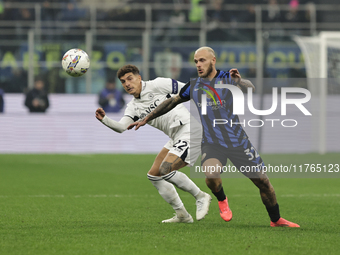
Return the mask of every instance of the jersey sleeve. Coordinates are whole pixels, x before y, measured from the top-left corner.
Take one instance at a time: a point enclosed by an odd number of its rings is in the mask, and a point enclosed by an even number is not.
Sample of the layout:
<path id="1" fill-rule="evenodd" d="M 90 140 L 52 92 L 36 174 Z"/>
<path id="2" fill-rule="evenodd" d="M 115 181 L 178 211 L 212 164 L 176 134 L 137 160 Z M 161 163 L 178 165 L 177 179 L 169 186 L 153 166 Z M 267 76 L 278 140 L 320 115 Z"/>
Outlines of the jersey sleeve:
<path id="1" fill-rule="evenodd" d="M 230 84 L 237 86 L 236 82 L 232 79 L 231 80 L 230 73 L 228 73 L 229 75 Z"/>
<path id="2" fill-rule="evenodd" d="M 187 101 L 190 100 L 190 81 L 186 84 L 184 85 L 186 86 L 183 86 L 179 93 L 179 96 L 183 99 Z"/>
<path id="3" fill-rule="evenodd" d="M 115 131 L 115 132 L 122 133 L 127 130 L 127 127 L 134 122 L 133 121 L 131 118 L 130 118 L 126 116 L 123 116 L 119 122 L 116 121 L 109 118 L 105 115 L 103 119 L 101 121 L 104 125 Z"/>
<path id="4" fill-rule="evenodd" d="M 176 80 L 169 78 L 164 78 L 158 77 L 160 78 L 156 78 L 153 82 L 154 82 L 154 86 L 158 89 L 161 94 L 178 94 L 179 90 L 184 84 Z"/>
<path id="5" fill-rule="evenodd" d="M 124 116 L 130 117 L 133 121 L 137 121 L 139 118 L 137 114 L 134 110 L 134 107 L 132 103 L 130 103 L 132 102 L 128 103 L 124 113 Z"/>

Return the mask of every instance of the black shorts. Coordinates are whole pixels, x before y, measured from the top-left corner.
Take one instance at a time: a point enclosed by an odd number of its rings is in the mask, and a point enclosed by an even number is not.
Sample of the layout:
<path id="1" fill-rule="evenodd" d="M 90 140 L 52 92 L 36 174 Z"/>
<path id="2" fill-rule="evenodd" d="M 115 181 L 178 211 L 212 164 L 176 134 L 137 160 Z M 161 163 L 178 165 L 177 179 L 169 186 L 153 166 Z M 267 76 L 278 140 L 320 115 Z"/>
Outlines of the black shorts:
<path id="1" fill-rule="evenodd" d="M 201 166 L 207 160 L 213 158 L 219 160 L 224 167 L 227 163 L 228 159 L 229 159 L 239 171 L 248 177 L 258 177 L 257 174 L 252 175 L 248 173 L 260 173 L 264 166 L 264 162 L 254 147 L 249 140 L 248 140 L 245 146 L 241 146 L 237 147 L 229 148 L 224 147 L 218 144 L 202 144 L 202 149 Z"/>

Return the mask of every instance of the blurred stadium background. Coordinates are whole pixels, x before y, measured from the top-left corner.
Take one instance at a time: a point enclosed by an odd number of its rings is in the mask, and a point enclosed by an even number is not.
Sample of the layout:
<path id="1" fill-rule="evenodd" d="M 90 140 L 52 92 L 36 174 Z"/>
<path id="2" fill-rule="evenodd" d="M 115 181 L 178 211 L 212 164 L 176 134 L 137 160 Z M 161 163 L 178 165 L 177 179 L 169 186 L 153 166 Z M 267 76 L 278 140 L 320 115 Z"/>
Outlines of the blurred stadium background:
<path id="1" fill-rule="evenodd" d="M 211 254 L 229 253 L 234 254 L 339 254 L 339 179 L 335 165 L 339 164 L 340 88 L 340 40 L 335 35 L 330 43 L 311 42 L 303 48 L 309 55 L 307 68 L 295 36 L 316 36 L 323 31 L 340 31 L 340 3 L 335 0 L 211 0 L 118 0 L 0 0 L 0 237 L 0 254 Z M 280 101 L 277 111 L 267 119 L 296 119 L 299 125 L 294 128 L 284 128 L 278 121 L 272 129 L 270 122 L 261 128 L 252 128 L 247 125 L 245 129 L 267 165 L 280 166 L 315 164 L 332 171 L 320 177 L 313 173 L 288 179 L 269 175 L 276 191 L 283 217 L 300 224 L 300 229 L 270 228 L 268 218 L 256 188 L 243 178 L 226 179 L 231 175 L 223 174 L 223 183 L 235 216 L 229 224 L 222 224 L 216 199 L 212 202 L 208 216 L 202 221 L 187 225 L 164 225 L 158 223 L 172 215 L 172 208 L 166 204 L 146 178 L 146 174 L 155 156 L 168 140 L 163 133 L 149 127 L 117 134 L 96 121 L 94 112 L 99 107 L 98 94 L 105 86 L 106 81 L 116 77 L 116 72 L 122 65 L 130 63 L 139 66 L 144 80 L 153 79 L 159 76 L 170 77 L 185 82 L 191 77 L 196 77 L 196 70 L 192 60 L 194 51 L 205 44 L 216 50 L 218 68 L 228 70 L 233 67 L 238 68 L 243 77 L 251 79 L 257 88 L 254 98 L 254 108 L 270 109 L 272 87 L 304 87 L 311 91 L 312 99 L 306 106 L 314 117 L 305 116 L 294 106 L 288 106 L 288 116 L 280 116 Z M 82 78 L 69 77 L 61 68 L 61 57 L 70 48 L 81 48 L 91 56 L 91 68 Z M 50 106 L 45 113 L 30 113 L 24 104 L 26 93 L 33 87 L 36 76 L 42 78 L 48 93 Z M 189 212 L 194 214 L 196 206 L 192 197 L 179 190 L 180 195 Z M 187 167 L 182 171 L 191 176 L 202 190 L 210 192 L 203 178 L 195 178 Z M 118 113 L 108 113 L 108 117 L 119 120 L 123 113 L 123 109 Z M 322 44 L 328 49 L 326 58 L 318 54 Z M 330 71 L 326 77 L 319 63 L 326 63 Z M 243 119 L 260 119 L 247 111 Z M 326 84 L 322 78 L 328 77 L 327 90 L 321 89 Z M 4 109 L 1 114 L 1 96 L 4 100 Z M 132 98 L 124 94 L 125 103 Z M 120 82 L 116 80 L 117 88 L 122 89 Z"/>
<path id="2" fill-rule="evenodd" d="M 104 87 L 107 79 L 114 78 L 119 67 L 128 63 L 138 65 L 144 80 L 153 79 L 158 76 L 169 77 L 185 82 L 197 74 L 192 60 L 194 51 L 200 46 L 208 45 L 216 51 L 218 68 L 228 70 L 233 67 L 238 68 L 243 77 L 251 79 L 257 87 L 255 104 L 271 107 L 271 87 L 297 86 L 307 88 L 305 63 L 302 53 L 293 36 L 314 36 L 323 31 L 339 31 L 340 6 L 336 0 L 265 0 L 261 1 L 239 0 L 216 0 L 212 1 L 190 0 L 111 1 L 107 0 L 93 1 L 58 0 L 22 1 L 0 0 L 0 87 L 4 92 L 4 113 L 0 115 L 0 153 L 157 153 L 167 140 L 162 133 L 146 128 L 136 133 L 132 131 L 119 135 L 101 125 L 94 117 L 94 112 L 98 106 L 98 94 Z M 289 119 L 299 119 L 299 126 L 293 129 L 278 127 L 250 128 L 245 128 L 255 144 L 264 153 L 293 153 L 318 152 L 320 145 L 317 138 L 318 131 L 312 130 L 313 122 L 293 108 Z M 91 66 L 87 74 L 80 78 L 69 77 L 62 69 L 60 62 L 64 53 L 70 48 L 81 48 L 91 56 Z M 25 93 L 34 86 L 35 76 L 43 77 L 50 100 L 50 107 L 45 114 L 30 114 L 24 105 Z M 339 100 L 339 89 L 332 91 L 327 119 L 328 124 L 326 143 L 326 152 L 338 152 Z M 123 111 L 107 114 L 114 119 L 119 119 Z M 132 97 L 124 95 L 126 103 Z M 279 113 L 272 118 L 282 118 Z M 336 62 L 333 68 L 340 69 Z"/>

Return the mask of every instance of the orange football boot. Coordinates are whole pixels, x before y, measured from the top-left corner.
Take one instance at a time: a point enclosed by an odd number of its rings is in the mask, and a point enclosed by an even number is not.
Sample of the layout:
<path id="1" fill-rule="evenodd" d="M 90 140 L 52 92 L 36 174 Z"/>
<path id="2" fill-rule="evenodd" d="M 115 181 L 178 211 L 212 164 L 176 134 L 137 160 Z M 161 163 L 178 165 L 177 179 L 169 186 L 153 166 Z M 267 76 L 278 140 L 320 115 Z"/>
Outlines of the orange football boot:
<path id="1" fill-rule="evenodd" d="M 223 201 L 218 201 L 220 211 L 220 215 L 222 219 L 228 222 L 229 221 L 232 219 L 232 212 L 229 207 L 227 198 Z"/>
<path id="2" fill-rule="evenodd" d="M 281 218 L 276 222 L 271 222 L 270 225 L 272 227 L 295 227 L 299 228 L 300 226 L 298 224 L 288 221 L 283 218 Z"/>

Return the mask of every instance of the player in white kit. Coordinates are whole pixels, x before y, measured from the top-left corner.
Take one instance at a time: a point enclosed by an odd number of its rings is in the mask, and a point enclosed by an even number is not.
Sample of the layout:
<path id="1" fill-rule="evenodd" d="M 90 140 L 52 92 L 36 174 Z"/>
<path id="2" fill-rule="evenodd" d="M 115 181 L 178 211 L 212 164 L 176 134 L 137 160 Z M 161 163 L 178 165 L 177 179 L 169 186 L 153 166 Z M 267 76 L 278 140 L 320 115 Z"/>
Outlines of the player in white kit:
<path id="1" fill-rule="evenodd" d="M 200 154 L 201 138 L 201 129 L 200 125 L 194 125 L 190 134 L 190 112 L 181 104 L 166 114 L 148 123 L 152 126 L 164 132 L 170 139 L 157 156 L 152 166 L 147 175 L 148 178 L 158 191 L 165 201 L 169 203 L 177 214 L 172 218 L 161 221 L 164 223 L 171 223 L 175 222 L 192 223 L 193 221 L 192 217 L 186 210 L 174 186 L 189 193 L 195 197 L 197 206 L 196 215 L 197 220 L 203 219 L 208 212 L 211 199 L 210 195 L 200 190 L 193 181 L 188 178 L 183 172 L 176 171 L 187 165 L 193 165 Z M 172 95 L 176 95 L 185 84 L 169 78 L 159 78 L 149 81 L 143 81 L 136 66 L 132 65 L 125 65 L 118 70 L 117 75 L 127 93 L 135 97 L 127 104 L 124 116 L 118 122 L 108 118 L 102 108 L 96 109 L 96 118 L 108 127 L 117 132 L 121 133 L 125 131 L 130 124 L 140 119 L 142 119 L 161 103 Z"/>

